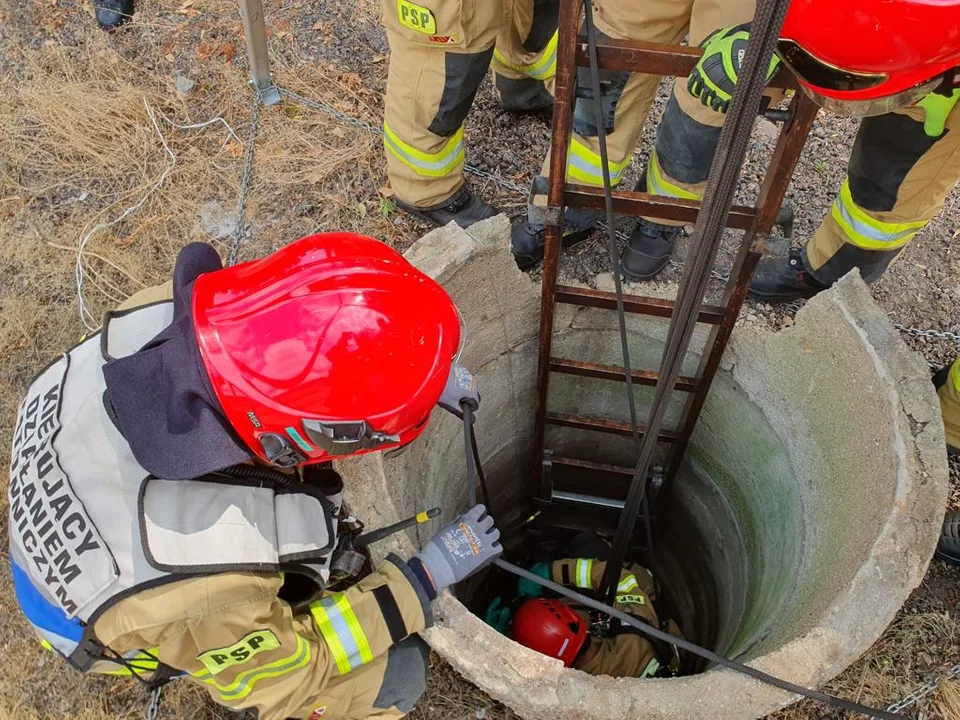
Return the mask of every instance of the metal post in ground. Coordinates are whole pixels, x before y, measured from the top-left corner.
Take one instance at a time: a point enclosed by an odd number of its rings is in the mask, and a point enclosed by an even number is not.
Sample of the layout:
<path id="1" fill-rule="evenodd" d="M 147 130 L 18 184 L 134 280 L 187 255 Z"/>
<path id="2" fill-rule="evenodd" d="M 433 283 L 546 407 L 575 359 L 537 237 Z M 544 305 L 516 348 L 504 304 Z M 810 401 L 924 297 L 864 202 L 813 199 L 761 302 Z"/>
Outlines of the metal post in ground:
<path id="1" fill-rule="evenodd" d="M 240 0 L 240 8 L 246 43 L 252 83 L 256 89 L 261 100 L 268 106 L 280 102 L 280 95 L 270 73 L 262 0 Z"/>

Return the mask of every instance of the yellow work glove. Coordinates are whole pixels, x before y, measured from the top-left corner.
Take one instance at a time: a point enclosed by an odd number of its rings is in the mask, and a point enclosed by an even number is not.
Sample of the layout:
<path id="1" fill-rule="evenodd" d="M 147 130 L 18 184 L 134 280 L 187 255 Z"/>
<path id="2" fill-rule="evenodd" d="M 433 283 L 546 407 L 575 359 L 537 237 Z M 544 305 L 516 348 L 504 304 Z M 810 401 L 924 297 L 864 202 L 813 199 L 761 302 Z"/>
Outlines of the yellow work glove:
<path id="1" fill-rule="evenodd" d="M 925 134 L 930 137 L 938 138 L 944 134 L 946 121 L 960 98 L 960 88 L 955 88 L 951 95 L 947 96 L 937 93 L 930 93 L 916 104 L 924 109 L 925 113 L 924 128 Z"/>

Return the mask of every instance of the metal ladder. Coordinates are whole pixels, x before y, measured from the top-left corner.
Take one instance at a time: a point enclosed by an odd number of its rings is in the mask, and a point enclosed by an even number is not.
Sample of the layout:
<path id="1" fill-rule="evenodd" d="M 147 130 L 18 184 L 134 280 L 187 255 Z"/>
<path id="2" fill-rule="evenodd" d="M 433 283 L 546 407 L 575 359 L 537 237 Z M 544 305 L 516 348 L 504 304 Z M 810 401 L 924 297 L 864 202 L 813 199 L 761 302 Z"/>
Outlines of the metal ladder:
<path id="1" fill-rule="evenodd" d="M 616 310 L 615 293 L 558 284 L 564 207 L 604 209 L 604 188 L 566 182 L 566 159 L 572 130 L 577 68 L 589 66 L 586 37 L 579 34 L 582 0 L 562 0 L 559 21 L 558 57 L 546 210 L 547 226 L 544 250 L 535 425 L 535 443 L 539 491 L 534 501 L 539 513 L 539 525 L 575 530 L 614 530 L 634 469 L 558 455 L 545 445 L 547 426 L 572 428 L 588 432 L 633 435 L 630 422 L 551 411 L 548 405 L 549 381 L 554 373 L 625 383 L 625 368 L 553 356 L 552 351 L 556 303 Z M 789 182 L 819 108 L 801 92 L 795 93 L 786 111 L 772 111 L 767 116 L 783 125 L 754 207 L 732 206 L 727 217 L 727 227 L 745 231 L 719 305 L 701 305 L 697 321 L 709 326 L 709 336 L 695 377 L 681 377 L 672 390 L 687 395 L 678 427 L 661 431 L 658 440 L 668 446 L 667 461 L 660 472 L 651 473 L 646 482 L 654 494 L 675 476 L 732 332 L 760 256 L 755 242 L 772 232 Z M 664 76 L 687 76 L 703 52 L 698 48 L 598 38 L 597 53 L 599 69 L 632 71 Z M 701 203 L 631 191 L 613 191 L 613 210 L 619 214 L 694 223 Z M 663 318 L 672 318 L 673 301 L 624 294 L 625 311 Z M 588 494 L 555 488 L 555 471 L 590 471 L 592 489 Z M 659 375 L 656 371 L 631 369 L 631 380 L 638 386 L 656 386 Z M 787 89 L 796 89 L 795 79 L 782 69 L 769 85 Z"/>

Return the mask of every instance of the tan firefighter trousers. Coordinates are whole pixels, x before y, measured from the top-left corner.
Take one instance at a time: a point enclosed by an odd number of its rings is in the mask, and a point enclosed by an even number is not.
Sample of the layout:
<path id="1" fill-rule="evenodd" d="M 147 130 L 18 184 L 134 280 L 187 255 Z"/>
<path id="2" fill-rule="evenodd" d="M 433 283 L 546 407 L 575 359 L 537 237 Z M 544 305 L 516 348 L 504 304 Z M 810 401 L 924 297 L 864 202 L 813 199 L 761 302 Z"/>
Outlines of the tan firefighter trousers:
<path id="1" fill-rule="evenodd" d="M 443 204 L 457 193 L 463 184 L 463 169 L 465 158 L 463 125 L 479 86 L 492 63 L 503 105 L 512 110 L 537 110 L 530 102 L 543 106 L 544 90 L 552 89 L 556 60 L 557 0 L 382 0 L 382 18 L 387 31 L 391 54 L 385 101 L 384 136 L 389 181 L 398 199 L 424 209 Z"/>

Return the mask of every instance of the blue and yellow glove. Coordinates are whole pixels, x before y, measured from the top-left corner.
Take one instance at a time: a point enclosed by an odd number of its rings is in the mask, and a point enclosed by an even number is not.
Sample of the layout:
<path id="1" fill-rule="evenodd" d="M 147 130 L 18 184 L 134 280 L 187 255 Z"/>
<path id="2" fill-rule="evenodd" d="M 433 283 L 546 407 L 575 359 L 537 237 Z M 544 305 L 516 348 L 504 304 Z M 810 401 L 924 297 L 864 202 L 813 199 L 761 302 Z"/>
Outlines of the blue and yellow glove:
<path id="1" fill-rule="evenodd" d="M 543 595 L 544 589 L 541 585 L 521 577 L 518 581 L 518 595 L 521 597 L 537 598 Z M 539 562 L 532 566 L 529 571 L 547 580 L 551 579 L 551 567 L 550 563 L 544 562 Z"/>
<path id="2" fill-rule="evenodd" d="M 705 51 L 688 78 L 687 88 L 691 95 L 699 99 L 704 105 L 725 114 L 738 80 L 749 39 L 749 23 L 717 30 L 702 41 L 699 46 Z M 781 63 L 775 54 L 770 61 L 767 74 L 767 82 L 772 78 Z"/>
<path id="3" fill-rule="evenodd" d="M 960 88 L 955 88 L 950 96 L 935 93 L 930 93 L 916 104 L 925 110 L 924 130 L 926 135 L 933 138 L 938 138 L 944 134 L 946 121 L 960 98 Z"/>

